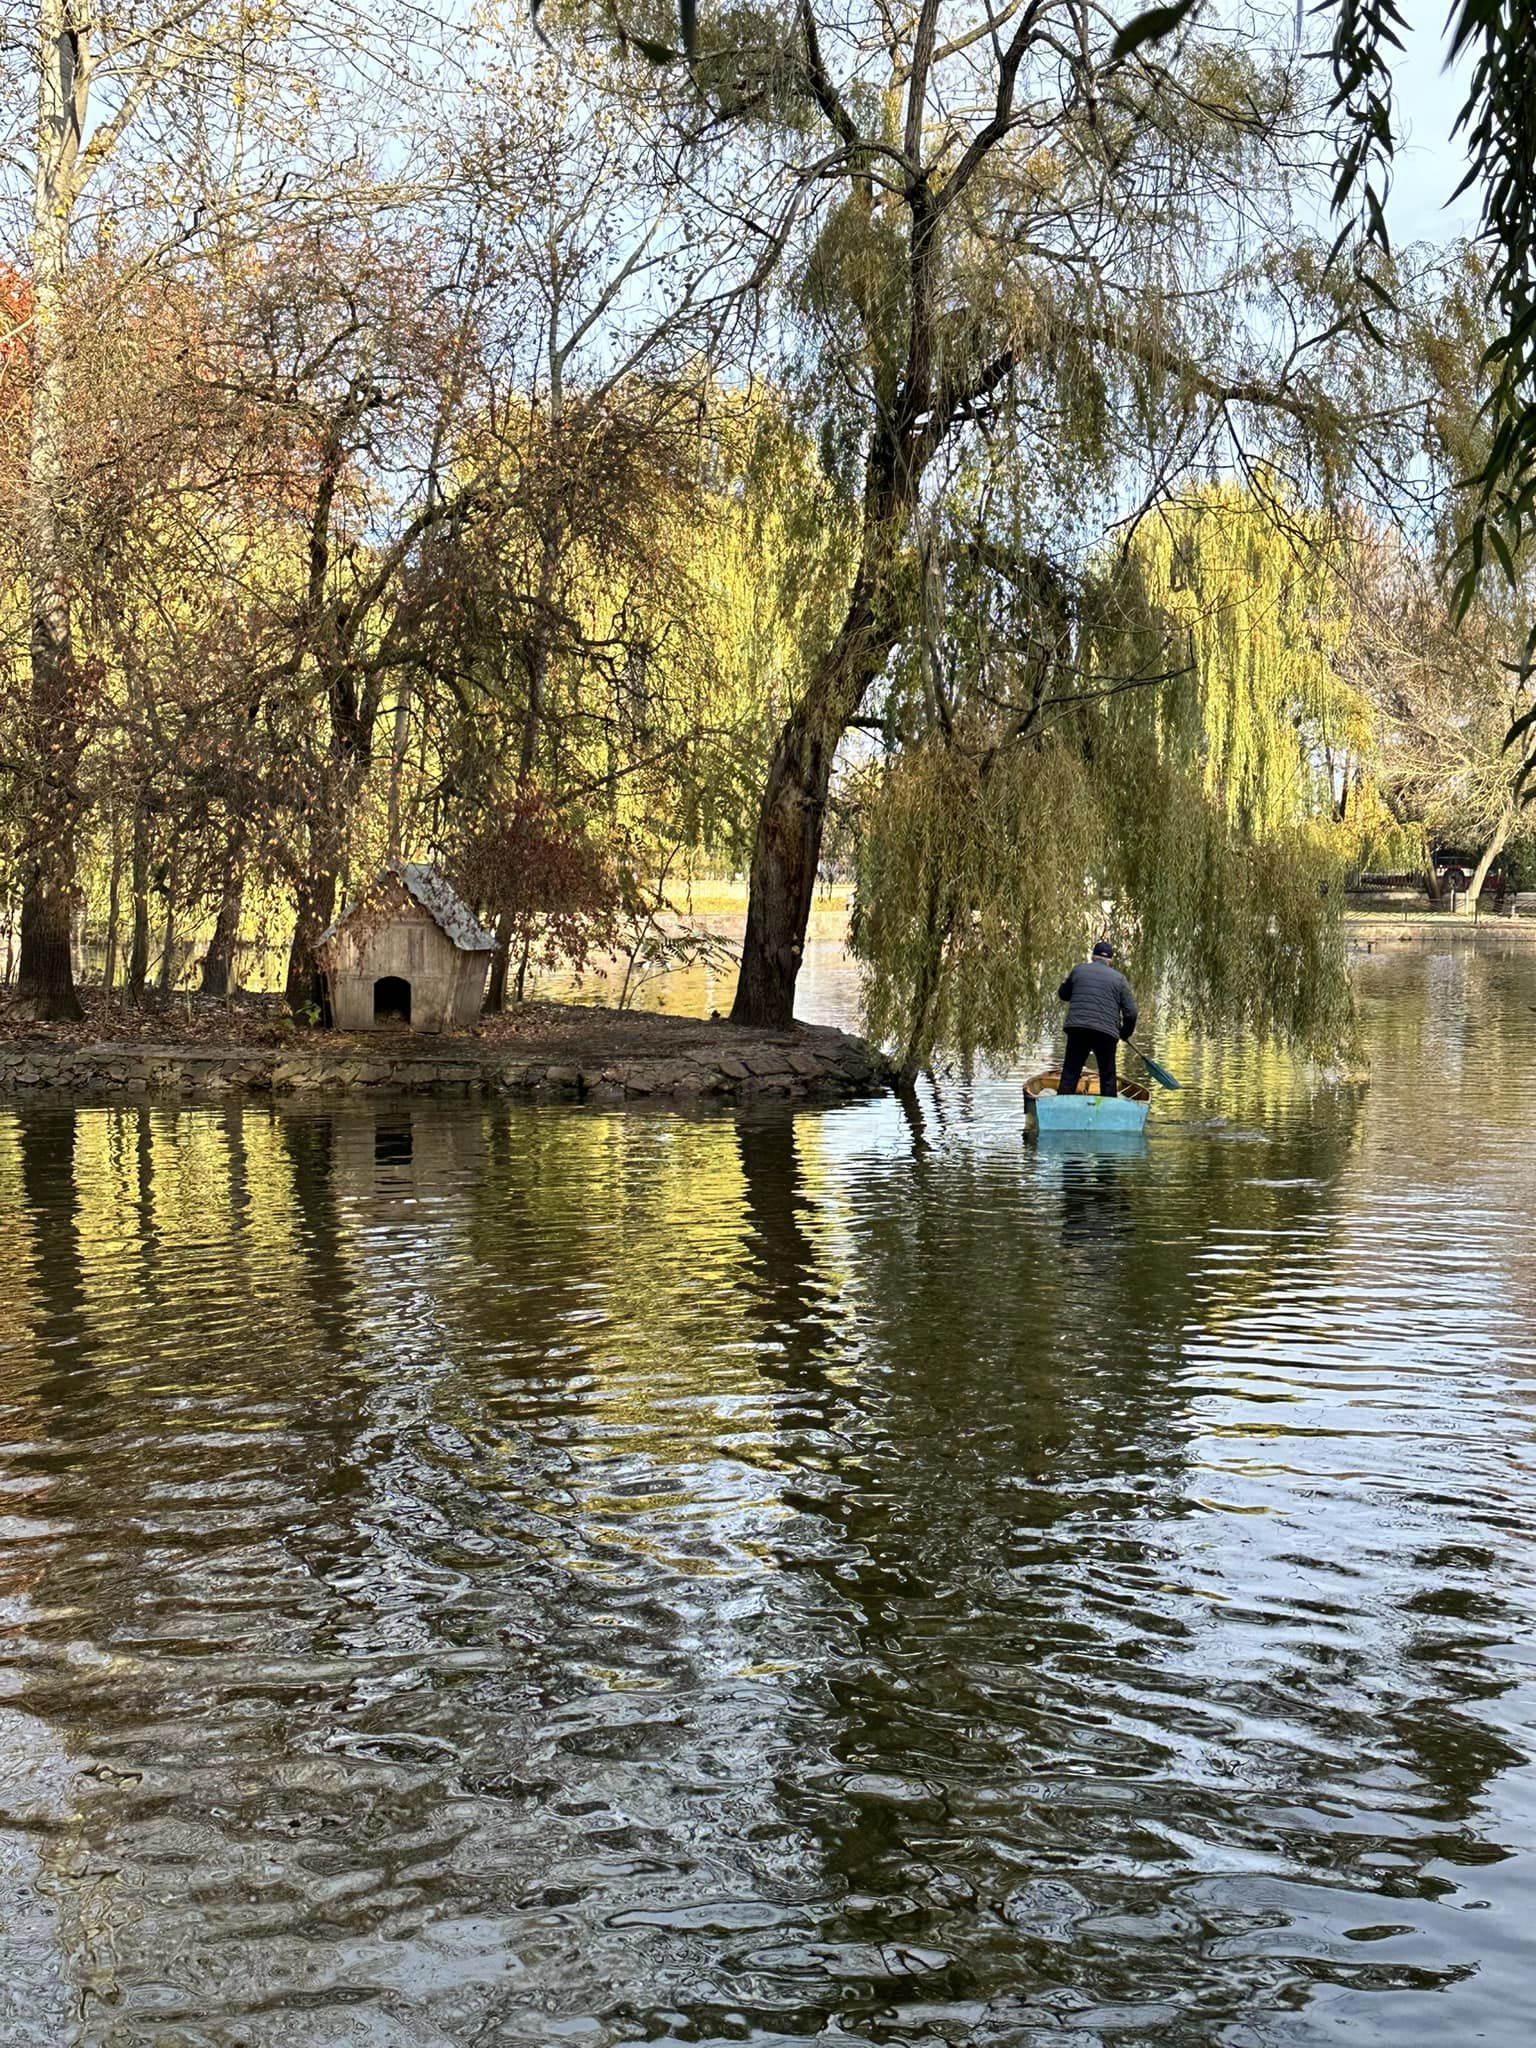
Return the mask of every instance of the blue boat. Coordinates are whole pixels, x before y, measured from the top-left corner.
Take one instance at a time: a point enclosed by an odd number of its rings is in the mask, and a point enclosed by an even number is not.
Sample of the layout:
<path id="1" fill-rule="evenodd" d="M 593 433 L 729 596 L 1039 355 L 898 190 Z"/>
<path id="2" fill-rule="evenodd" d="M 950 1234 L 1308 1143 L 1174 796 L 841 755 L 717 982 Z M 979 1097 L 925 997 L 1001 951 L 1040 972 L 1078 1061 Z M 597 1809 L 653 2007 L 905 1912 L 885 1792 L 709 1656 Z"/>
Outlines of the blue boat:
<path id="1" fill-rule="evenodd" d="M 1121 1096 L 1105 1098 L 1095 1094 L 1076 1094 L 1071 1096 L 1048 1095 L 1033 1103 L 1035 1126 L 1042 1136 L 1059 1132 L 1126 1135 L 1143 1133 L 1150 1104 Z"/>
<path id="2" fill-rule="evenodd" d="M 1098 1093 L 1096 1079 L 1086 1078 L 1076 1094 L 1064 1097 L 1055 1093 L 1060 1074 L 1054 1071 L 1035 1076 L 1023 1084 L 1027 1117 L 1041 1136 L 1054 1133 L 1137 1135 L 1143 1132 L 1150 1107 L 1150 1092 L 1140 1083 L 1124 1080 L 1116 1097 L 1106 1098 Z"/>

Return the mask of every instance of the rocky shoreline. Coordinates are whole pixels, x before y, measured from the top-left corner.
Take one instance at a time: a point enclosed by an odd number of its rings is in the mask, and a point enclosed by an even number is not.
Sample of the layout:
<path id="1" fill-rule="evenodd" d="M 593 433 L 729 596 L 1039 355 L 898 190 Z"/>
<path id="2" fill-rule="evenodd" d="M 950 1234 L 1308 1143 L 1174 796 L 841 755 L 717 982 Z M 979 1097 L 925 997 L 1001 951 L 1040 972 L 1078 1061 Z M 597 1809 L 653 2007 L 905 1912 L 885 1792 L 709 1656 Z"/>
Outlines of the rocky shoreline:
<path id="1" fill-rule="evenodd" d="M 861 1040 L 830 1027 L 799 1025 L 786 1032 L 752 1030 L 720 1023 L 539 1004 L 535 1028 L 527 1036 L 440 1038 L 381 1033 L 342 1039 L 316 1031 L 277 1045 L 119 1041 L 65 1043 L 40 1035 L 0 1041 L 0 1096 L 36 1090 L 95 1098 L 220 1097 L 235 1093 L 292 1096 L 351 1093 L 508 1095 L 591 1100 L 595 1102 L 741 1100 L 762 1098 L 833 1099 L 881 1091 L 895 1079 L 890 1063 Z"/>

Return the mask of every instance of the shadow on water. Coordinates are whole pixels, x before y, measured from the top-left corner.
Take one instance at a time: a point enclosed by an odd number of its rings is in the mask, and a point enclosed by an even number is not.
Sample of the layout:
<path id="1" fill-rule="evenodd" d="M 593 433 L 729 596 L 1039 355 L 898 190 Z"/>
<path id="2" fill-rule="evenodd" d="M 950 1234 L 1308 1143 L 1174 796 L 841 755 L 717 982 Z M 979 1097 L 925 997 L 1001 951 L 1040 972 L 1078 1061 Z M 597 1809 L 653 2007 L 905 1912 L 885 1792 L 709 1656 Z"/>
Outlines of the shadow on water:
<path id="1" fill-rule="evenodd" d="M 5 1112 L 0 1118 L 0 1474 L 7 1538 L 0 1666 L 0 1904 L 8 1933 L 0 2038 L 32 2044 L 399 2044 L 683 2041 L 1256 2044 L 1486 2040 L 1513 2048 L 1536 1851 L 1530 1757 L 1532 1277 L 1522 1238 L 1532 1133 L 1482 1092 L 1511 1056 L 1532 989 L 1504 962 L 1467 981 L 1393 961 L 1376 998 L 1382 1076 L 1369 1098 L 1304 1085 L 1280 1066 L 1181 1047 L 1194 1086 L 1137 1155 L 1026 1144 L 1013 1080 L 918 1104 L 696 1118 L 583 1109 L 407 1104 Z M 1460 1104 L 1461 1138 L 1423 1114 L 1425 1064 Z"/>

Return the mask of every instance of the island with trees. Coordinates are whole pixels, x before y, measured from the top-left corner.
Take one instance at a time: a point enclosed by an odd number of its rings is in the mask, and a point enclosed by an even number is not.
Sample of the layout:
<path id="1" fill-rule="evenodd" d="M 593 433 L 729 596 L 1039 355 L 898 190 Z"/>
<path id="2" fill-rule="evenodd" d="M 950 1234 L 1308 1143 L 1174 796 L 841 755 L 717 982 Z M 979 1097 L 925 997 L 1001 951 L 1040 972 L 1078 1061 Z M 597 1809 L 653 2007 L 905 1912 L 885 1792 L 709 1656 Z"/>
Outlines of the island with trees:
<path id="1" fill-rule="evenodd" d="M 1185 4 L 1122 26 L 1074 0 L 733 10 L 728 18 L 492 8 L 466 26 L 406 9 L 92 11 L 43 0 L 29 38 L 8 43 L 7 241 L 0 250 L 0 927 L 7 1036 L 60 1075 L 91 1045 L 262 1041 L 286 1058 L 326 1019 L 321 936 L 390 861 L 435 863 L 495 940 L 475 1058 L 553 1025 L 527 1001 L 552 975 L 592 973 L 623 1014 L 647 976 L 721 951 L 695 897 L 724 876 L 748 878 L 732 1025 L 792 1047 L 797 979 L 818 877 L 845 875 L 871 1053 L 861 1080 L 1010 1055 L 1049 1015 L 1060 968 L 1109 917 L 1172 1012 L 1332 1054 L 1350 1042 L 1345 887 L 1362 870 L 1434 876 L 1437 845 L 1467 847 L 1474 879 L 1530 861 L 1528 645 L 1508 220 L 1474 245 L 1389 248 L 1373 183 L 1392 148 L 1383 49 L 1340 9 L 1330 67 Z M 240 1024 L 241 984 L 268 998 Z"/>

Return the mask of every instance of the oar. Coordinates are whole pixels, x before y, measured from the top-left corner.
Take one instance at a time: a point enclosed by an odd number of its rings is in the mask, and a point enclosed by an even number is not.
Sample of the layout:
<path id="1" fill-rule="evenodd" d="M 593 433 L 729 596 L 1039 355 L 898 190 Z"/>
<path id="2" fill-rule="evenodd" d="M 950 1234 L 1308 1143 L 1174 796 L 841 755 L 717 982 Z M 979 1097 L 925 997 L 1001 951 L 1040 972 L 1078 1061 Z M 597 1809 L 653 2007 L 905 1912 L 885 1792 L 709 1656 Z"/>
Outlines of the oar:
<path id="1" fill-rule="evenodd" d="M 1140 1051 L 1132 1041 L 1126 1040 L 1127 1047 L 1138 1059 L 1151 1077 L 1166 1089 L 1175 1090 L 1181 1089 L 1182 1085 L 1169 1071 Z"/>

